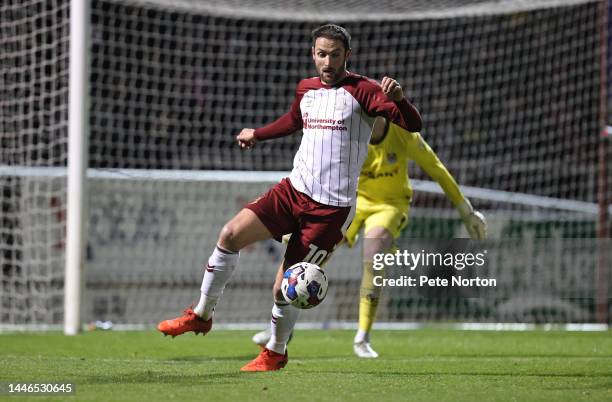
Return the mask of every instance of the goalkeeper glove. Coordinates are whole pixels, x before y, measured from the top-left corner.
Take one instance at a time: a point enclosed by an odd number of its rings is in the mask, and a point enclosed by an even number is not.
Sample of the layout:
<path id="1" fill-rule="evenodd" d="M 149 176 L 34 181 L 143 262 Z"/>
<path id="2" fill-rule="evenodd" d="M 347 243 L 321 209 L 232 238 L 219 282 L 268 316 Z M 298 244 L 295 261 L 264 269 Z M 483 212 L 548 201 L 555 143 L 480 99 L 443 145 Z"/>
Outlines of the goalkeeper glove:
<path id="1" fill-rule="evenodd" d="M 478 211 L 474 210 L 470 202 L 467 199 L 456 207 L 471 238 L 475 240 L 484 240 L 487 236 L 487 224 L 484 215 Z"/>

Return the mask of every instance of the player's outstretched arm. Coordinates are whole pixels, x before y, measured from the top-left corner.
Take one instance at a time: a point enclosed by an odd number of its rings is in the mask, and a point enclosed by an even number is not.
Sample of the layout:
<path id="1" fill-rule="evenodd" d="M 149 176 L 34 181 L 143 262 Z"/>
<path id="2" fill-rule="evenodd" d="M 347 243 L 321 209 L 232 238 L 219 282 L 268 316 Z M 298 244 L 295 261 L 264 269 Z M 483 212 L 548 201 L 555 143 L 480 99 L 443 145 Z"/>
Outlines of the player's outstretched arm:
<path id="1" fill-rule="evenodd" d="M 420 133 L 415 133 L 404 131 L 401 138 L 406 142 L 407 150 L 407 156 L 412 159 L 434 180 L 439 184 L 447 196 L 455 206 L 460 215 L 471 238 L 475 240 L 482 240 L 486 239 L 487 233 L 487 224 L 484 215 L 480 212 L 474 210 L 470 202 L 463 194 L 454 178 L 441 161 L 436 154 L 420 135 Z"/>

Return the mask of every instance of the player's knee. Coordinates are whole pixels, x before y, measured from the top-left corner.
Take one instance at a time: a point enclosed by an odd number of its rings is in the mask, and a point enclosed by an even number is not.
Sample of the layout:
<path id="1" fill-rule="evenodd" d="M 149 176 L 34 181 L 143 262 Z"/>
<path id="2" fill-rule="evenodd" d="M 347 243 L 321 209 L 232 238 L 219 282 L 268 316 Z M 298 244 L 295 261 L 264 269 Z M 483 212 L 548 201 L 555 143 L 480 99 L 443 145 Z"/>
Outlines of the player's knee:
<path id="1" fill-rule="evenodd" d="M 239 251 L 241 247 L 239 241 L 238 232 L 235 226 L 232 222 L 227 222 L 223 227 L 219 235 L 218 244 L 222 247 L 228 250 L 233 251 Z"/>
<path id="2" fill-rule="evenodd" d="M 387 230 L 383 228 L 375 228 L 375 229 L 366 234 L 366 238 L 364 242 L 363 253 L 363 257 L 364 261 L 373 261 L 376 254 L 387 252 L 393 245 L 393 237 L 391 233 Z"/>

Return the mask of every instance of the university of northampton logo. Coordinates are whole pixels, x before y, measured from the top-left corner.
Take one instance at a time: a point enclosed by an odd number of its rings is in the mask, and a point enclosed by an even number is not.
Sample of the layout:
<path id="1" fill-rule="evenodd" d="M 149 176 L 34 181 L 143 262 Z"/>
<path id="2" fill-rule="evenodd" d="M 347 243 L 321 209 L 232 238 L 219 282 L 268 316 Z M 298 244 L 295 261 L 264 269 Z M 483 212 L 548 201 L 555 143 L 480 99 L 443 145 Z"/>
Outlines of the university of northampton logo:
<path id="1" fill-rule="evenodd" d="M 387 160 L 389 164 L 393 164 L 397 162 L 397 155 L 394 153 L 391 152 L 387 153 Z"/>

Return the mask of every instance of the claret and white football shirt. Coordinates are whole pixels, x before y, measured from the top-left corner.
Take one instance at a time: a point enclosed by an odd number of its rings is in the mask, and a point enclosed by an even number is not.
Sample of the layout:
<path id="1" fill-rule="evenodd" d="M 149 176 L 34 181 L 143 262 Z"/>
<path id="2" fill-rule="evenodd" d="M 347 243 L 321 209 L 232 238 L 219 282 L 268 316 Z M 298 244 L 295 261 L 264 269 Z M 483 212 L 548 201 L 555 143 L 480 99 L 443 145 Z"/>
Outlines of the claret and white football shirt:
<path id="1" fill-rule="evenodd" d="M 367 155 L 373 117 L 384 116 L 409 131 L 420 131 L 421 127 L 420 115 L 414 106 L 405 99 L 399 102 L 393 102 L 386 97 L 378 83 L 365 77 L 348 72 L 345 78 L 333 86 L 323 84 L 319 77 L 304 79 L 297 86 L 295 99 L 289 112 L 274 122 L 255 131 L 256 138 L 260 140 L 285 136 L 302 128 L 303 134 L 300 146 L 294 158 L 293 169 L 289 177 L 294 188 L 320 203 L 332 206 L 349 206 L 355 202 L 357 183 L 361 167 Z"/>

